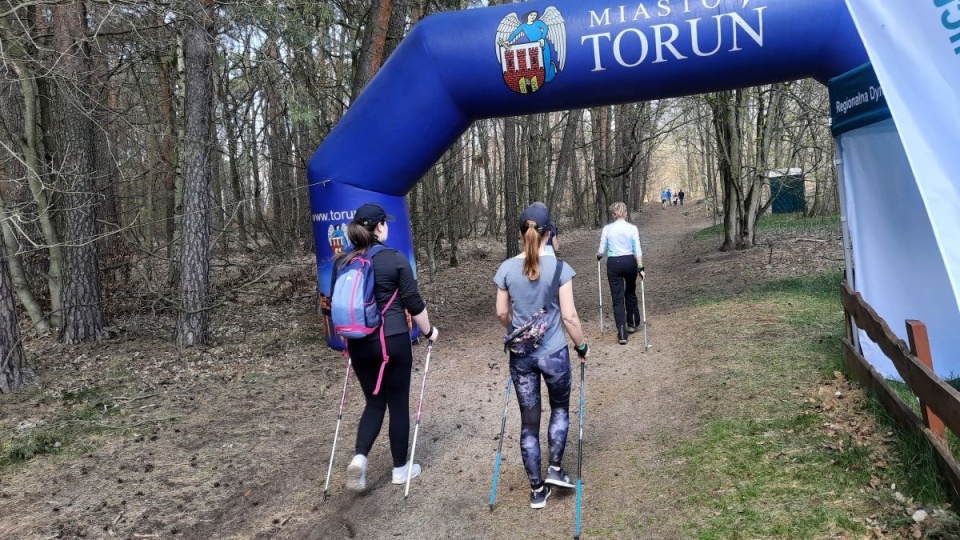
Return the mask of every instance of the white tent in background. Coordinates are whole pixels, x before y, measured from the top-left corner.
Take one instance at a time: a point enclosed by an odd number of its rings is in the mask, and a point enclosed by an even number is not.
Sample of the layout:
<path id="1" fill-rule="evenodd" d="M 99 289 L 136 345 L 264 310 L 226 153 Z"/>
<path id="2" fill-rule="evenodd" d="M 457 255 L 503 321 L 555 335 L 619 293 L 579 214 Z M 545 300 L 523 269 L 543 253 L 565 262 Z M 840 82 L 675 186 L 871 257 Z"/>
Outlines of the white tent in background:
<path id="1" fill-rule="evenodd" d="M 945 11 L 930 4 L 921 8 L 908 2 L 877 2 L 873 0 L 846 0 L 872 63 L 830 81 L 831 102 L 841 182 L 841 200 L 849 233 L 848 265 L 854 287 L 901 338 L 906 339 L 905 319 L 919 319 L 927 325 L 935 372 L 948 379 L 960 375 L 960 172 L 960 48 L 957 44 L 959 33 L 946 27 Z M 895 367 L 868 338 L 860 337 L 865 356 L 882 375 L 898 377 Z"/>

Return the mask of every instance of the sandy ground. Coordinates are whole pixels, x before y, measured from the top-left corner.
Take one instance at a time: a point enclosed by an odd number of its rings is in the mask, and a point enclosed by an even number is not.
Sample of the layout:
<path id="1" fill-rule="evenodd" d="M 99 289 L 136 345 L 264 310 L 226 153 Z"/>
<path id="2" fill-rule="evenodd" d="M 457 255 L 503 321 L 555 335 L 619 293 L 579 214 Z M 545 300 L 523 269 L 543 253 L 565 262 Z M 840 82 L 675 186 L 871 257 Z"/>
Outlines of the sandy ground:
<path id="1" fill-rule="evenodd" d="M 425 472 L 413 481 L 405 504 L 402 487 L 390 484 L 390 460 L 385 428 L 369 457 L 368 493 L 357 498 L 343 487 L 363 398 L 354 379 L 350 379 L 328 500 L 323 494 L 346 362 L 316 337 L 320 329 L 310 301 L 296 299 L 266 304 L 235 304 L 218 313 L 217 346 L 178 353 L 159 330 L 130 330 L 123 339 L 87 347 L 62 348 L 49 341 L 32 345 L 45 399 L 3 398 L 0 428 L 9 429 L 49 418 L 63 392 L 97 385 L 110 370 L 126 369 L 128 383 L 102 404 L 119 412 L 101 423 L 105 432 L 83 451 L 38 458 L 0 478 L 0 538 L 381 539 L 401 538 L 432 539 L 568 538 L 574 533 L 576 499 L 573 490 L 558 490 L 542 511 L 529 508 L 527 483 L 518 448 L 519 414 L 512 394 L 495 510 L 488 505 L 508 368 L 494 311 L 493 275 L 503 248 L 491 243 L 474 247 L 460 267 L 420 277 L 432 320 L 443 332 L 431 355 L 416 455 Z M 698 422 L 697 349 L 685 340 L 687 323 L 677 309 L 689 296 L 720 287 L 741 287 L 752 276 L 771 272 L 765 247 L 732 256 L 738 263 L 715 258 L 715 242 L 691 242 L 691 233 L 710 225 L 699 206 L 665 209 L 650 204 L 639 217 L 647 275 L 645 291 L 651 349 L 643 353 L 643 333 L 633 334 L 627 346 L 617 345 L 605 276 L 602 283 L 605 333 L 600 331 L 596 253 L 599 230 L 562 232 L 559 254 L 578 272 L 574 285 L 577 306 L 592 351 L 586 366 L 583 456 L 582 537 L 681 539 L 682 511 L 667 451 Z M 576 362 L 570 432 L 564 466 L 576 477 L 578 458 L 579 369 Z M 423 376 L 425 346 L 416 345 L 411 407 L 414 412 Z M 832 251 L 821 264 L 838 264 Z"/>

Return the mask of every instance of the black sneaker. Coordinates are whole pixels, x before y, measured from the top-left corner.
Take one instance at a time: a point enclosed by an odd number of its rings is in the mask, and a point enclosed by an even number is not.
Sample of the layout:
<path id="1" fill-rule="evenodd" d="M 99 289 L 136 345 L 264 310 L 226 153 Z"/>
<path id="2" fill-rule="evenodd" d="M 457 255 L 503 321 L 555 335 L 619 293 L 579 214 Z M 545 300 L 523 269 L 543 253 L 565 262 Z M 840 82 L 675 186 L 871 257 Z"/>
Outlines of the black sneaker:
<path id="1" fill-rule="evenodd" d="M 619 326 L 618 329 L 618 340 L 620 345 L 627 345 L 627 333 L 626 326 Z"/>
<path id="2" fill-rule="evenodd" d="M 544 484 L 537 490 L 531 490 L 530 503 L 531 508 L 538 509 L 545 508 L 547 500 L 551 494 L 551 489 L 550 485 Z"/>
<path id="3" fill-rule="evenodd" d="M 561 468 L 555 468 L 551 466 L 548 468 L 546 477 L 544 481 L 546 483 L 566 488 L 574 488 L 575 486 L 571 481 L 569 475 Z"/>

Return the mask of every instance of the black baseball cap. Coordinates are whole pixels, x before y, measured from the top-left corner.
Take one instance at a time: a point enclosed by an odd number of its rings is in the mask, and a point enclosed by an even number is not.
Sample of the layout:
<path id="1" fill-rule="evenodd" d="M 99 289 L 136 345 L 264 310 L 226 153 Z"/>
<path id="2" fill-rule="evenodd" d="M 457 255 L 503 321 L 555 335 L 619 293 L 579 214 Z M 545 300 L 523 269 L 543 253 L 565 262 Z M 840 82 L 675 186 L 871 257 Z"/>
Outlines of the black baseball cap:
<path id="1" fill-rule="evenodd" d="M 533 221 L 536 223 L 538 232 L 542 233 L 547 230 L 552 228 L 549 211 L 543 203 L 536 202 L 529 206 L 521 213 L 520 220 L 520 226 L 521 232 L 525 231 L 525 225 L 527 221 Z"/>
<path id="2" fill-rule="evenodd" d="M 379 223 L 385 221 L 395 221 L 394 216 L 387 214 L 379 205 L 367 203 L 361 206 L 355 211 L 354 221 L 366 226 Z"/>

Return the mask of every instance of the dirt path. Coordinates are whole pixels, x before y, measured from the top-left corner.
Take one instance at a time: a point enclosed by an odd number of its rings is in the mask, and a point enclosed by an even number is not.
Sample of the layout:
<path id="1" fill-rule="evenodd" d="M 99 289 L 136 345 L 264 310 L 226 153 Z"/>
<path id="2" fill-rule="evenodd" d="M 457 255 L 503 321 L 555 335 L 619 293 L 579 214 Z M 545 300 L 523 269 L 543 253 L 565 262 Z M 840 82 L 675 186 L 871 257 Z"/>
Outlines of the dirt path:
<path id="1" fill-rule="evenodd" d="M 427 411 L 422 422 L 417 454 L 426 471 L 411 489 L 406 509 L 401 508 L 402 491 L 387 483 L 388 459 L 385 442 L 370 455 L 375 487 L 370 494 L 351 503 L 321 507 L 317 523 L 307 528 L 306 538 L 331 538 L 334 531 L 345 529 L 335 514 L 352 524 L 357 538 L 514 538 L 537 530 L 542 538 L 571 537 L 574 529 L 575 491 L 559 490 L 542 512 L 529 509 L 527 482 L 518 454 L 519 415 L 512 395 L 495 512 L 487 509 L 507 373 L 506 362 L 498 346 L 501 335 L 493 315 L 492 285 L 488 285 L 495 261 L 483 261 L 482 294 L 472 295 L 432 308 L 447 329 L 430 362 Z M 605 333 L 600 335 L 595 251 L 599 236 L 598 231 L 576 231 L 561 236 L 560 255 L 579 272 L 575 284 L 576 303 L 592 348 L 587 368 L 582 517 L 584 539 L 594 530 L 616 538 L 679 538 L 669 464 L 663 462 L 662 453 L 692 410 L 690 382 L 686 377 L 679 348 L 668 346 L 673 336 L 683 333 L 682 321 L 673 319 L 669 300 L 684 277 L 679 247 L 686 236 L 707 224 L 689 209 L 649 207 L 641 218 L 645 263 L 649 266 L 647 304 L 652 349 L 644 355 L 642 333 L 634 334 L 627 346 L 617 345 L 605 273 L 603 278 Z M 572 426 L 564 464 L 575 475 L 577 463 L 577 425 Z M 570 420 L 577 422 L 579 382 L 575 382 Z M 347 497 L 339 486 L 333 501 L 344 501 Z M 343 459 L 335 477 L 342 484 Z M 469 263 L 460 269 L 468 273 L 476 270 Z M 353 424 L 345 431 L 352 442 Z"/>
<path id="2" fill-rule="evenodd" d="M 420 278 L 435 323 L 443 332 L 432 356 L 416 455 L 425 472 L 413 482 L 408 500 L 402 505 L 403 488 L 389 484 L 390 460 L 385 427 L 369 457 L 369 494 L 356 498 L 342 487 L 363 400 L 355 381 L 350 381 L 328 501 L 322 495 L 345 370 L 342 358 L 316 338 L 318 331 L 311 305 L 302 302 L 232 309 L 221 315 L 217 347 L 178 354 L 165 339 L 144 337 L 83 348 L 50 348 L 43 401 L 8 401 L 0 427 L 34 421 L 62 406 L 63 391 L 95 386 L 110 369 L 127 370 L 137 386 L 95 404 L 116 414 L 100 422 L 105 434 L 82 452 L 35 459 L 0 480 L 0 538 L 136 538 L 445 539 L 568 538 L 574 533 L 575 492 L 556 493 L 543 511 L 529 509 L 527 481 L 518 455 L 519 415 L 512 394 L 496 508 L 491 513 L 488 503 L 508 371 L 494 314 L 492 276 L 499 262 L 500 248 L 465 250 L 462 266 Z M 697 290 L 709 276 L 683 243 L 692 232 L 708 225 L 694 207 L 664 209 L 650 204 L 639 218 L 648 279 L 646 293 L 651 350 L 644 354 L 642 333 L 634 334 L 626 347 L 616 343 L 608 289 L 603 278 L 605 334 L 600 336 L 595 252 L 599 230 L 562 232 L 559 254 L 579 273 L 574 282 L 577 305 L 592 350 L 587 366 L 582 537 L 681 539 L 677 492 L 664 451 L 686 432 L 698 406 L 692 376 L 697 354 L 683 342 L 685 320 L 677 308 L 682 290 Z M 564 465 L 576 475 L 579 371 L 576 367 L 570 433 Z M 424 347 L 417 345 L 411 408 L 415 408 L 422 378 Z"/>

